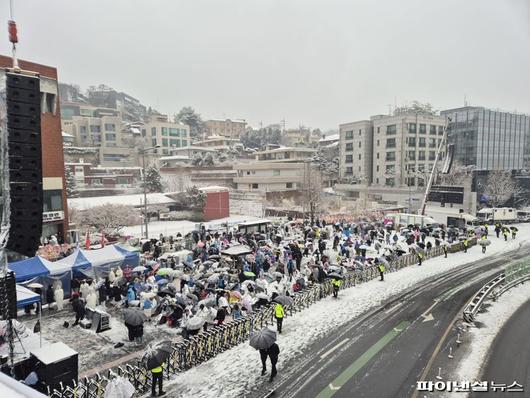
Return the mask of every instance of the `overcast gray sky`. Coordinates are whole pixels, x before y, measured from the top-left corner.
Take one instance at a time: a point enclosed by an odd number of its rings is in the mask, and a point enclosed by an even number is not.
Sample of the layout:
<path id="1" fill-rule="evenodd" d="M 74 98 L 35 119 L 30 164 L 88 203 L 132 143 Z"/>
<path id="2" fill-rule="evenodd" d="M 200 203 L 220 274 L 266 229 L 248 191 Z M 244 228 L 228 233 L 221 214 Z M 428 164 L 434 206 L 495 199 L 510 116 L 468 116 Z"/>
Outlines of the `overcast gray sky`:
<path id="1" fill-rule="evenodd" d="M 253 125 L 276 123 L 285 117 L 288 128 L 302 124 L 323 129 L 336 128 L 338 124 L 388 112 L 388 104 L 401 105 L 416 99 L 430 102 L 438 109 L 462 106 L 465 94 L 470 104 L 530 113 L 530 6 L 527 0 L 251 0 L 92 0 L 88 1 L 54 0 L 39 1 L 15 0 L 15 17 L 19 30 L 19 58 L 56 66 L 61 81 L 78 84 L 82 87 L 103 83 L 133 95 L 146 104 L 171 114 L 190 104 L 205 118 L 243 118 Z M 1 29 L 0 54 L 10 54 L 6 25 L 9 13 L 8 0 L 2 0 L 0 6 Z"/>

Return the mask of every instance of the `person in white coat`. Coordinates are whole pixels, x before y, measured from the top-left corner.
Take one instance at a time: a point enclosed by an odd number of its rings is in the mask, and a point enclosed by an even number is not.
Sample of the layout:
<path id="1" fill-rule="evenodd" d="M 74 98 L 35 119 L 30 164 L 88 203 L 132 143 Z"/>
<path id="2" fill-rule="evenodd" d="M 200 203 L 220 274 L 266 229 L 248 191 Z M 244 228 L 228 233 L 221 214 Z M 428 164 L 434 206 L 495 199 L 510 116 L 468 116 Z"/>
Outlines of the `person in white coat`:
<path id="1" fill-rule="evenodd" d="M 111 268 L 111 269 L 108 276 L 109 280 L 111 284 L 115 281 L 116 277 L 116 275 L 113 268 Z"/>
<path id="2" fill-rule="evenodd" d="M 80 292 L 82 297 L 86 302 L 87 295 L 88 297 L 89 286 L 85 279 L 80 286 Z"/>
<path id="3" fill-rule="evenodd" d="M 115 274 L 116 276 L 116 278 L 121 278 L 123 277 L 123 273 L 122 269 L 118 267 L 116 270 Z"/>
<path id="4" fill-rule="evenodd" d="M 54 299 L 57 305 L 57 310 L 61 311 L 64 307 L 64 291 L 61 286 L 62 285 L 59 285 L 55 288 L 54 293 Z"/>
<path id="5" fill-rule="evenodd" d="M 94 291 L 89 290 L 89 291 L 86 298 L 86 306 L 92 309 L 95 309 L 97 304 L 97 297 Z"/>

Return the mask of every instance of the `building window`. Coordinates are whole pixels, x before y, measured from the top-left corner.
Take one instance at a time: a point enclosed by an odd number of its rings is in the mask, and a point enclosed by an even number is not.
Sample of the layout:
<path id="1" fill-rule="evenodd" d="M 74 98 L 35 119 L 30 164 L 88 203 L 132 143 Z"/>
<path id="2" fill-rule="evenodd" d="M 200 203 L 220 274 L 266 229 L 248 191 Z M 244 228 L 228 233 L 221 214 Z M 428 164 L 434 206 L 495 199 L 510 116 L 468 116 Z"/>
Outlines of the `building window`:
<path id="1" fill-rule="evenodd" d="M 63 210 L 62 201 L 62 190 L 43 190 L 43 212 L 56 211 Z"/>
<path id="2" fill-rule="evenodd" d="M 426 124 L 420 124 L 419 127 L 419 134 L 426 134 Z"/>
<path id="3" fill-rule="evenodd" d="M 395 152 L 387 152 L 386 155 L 386 161 L 395 161 L 396 159 Z"/>
<path id="4" fill-rule="evenodd" d="M 358 157 L 359 160 L 361 160 L 361 154 L 359 154 Z"/>
<path id="5" fill-rule="evenodd" d="M 407 187 L 408 186 L 414 186 L 415 184 L 415 178 L 413 177 L 408 177 L 406 180 Z"/>
<path id="6" fill-rule="evenodd" d="M 415 157 L 416 152 L 414 151 L 408 151 L 408 159 L 409 161 L 414 160 L 416 159 L 416 155 Z"/>
<path id="7" fill-rule="evenodd" d="M 187 130 L 183 129 L 181 129 L 181 137 L 187 137 Z"/>
<path id="8" fill-rule="evenodd" d="M 252 189 L 258 189 L 258 184 L 256 183 L 252 183 L 254 184 L 251 184 Z"/>
<path id="9" fill-rule="evenodd" d="M 172 137 L 179 137 L 180 135 L 179 129 L 175 128 L 169 128 L 169 135 Z"/>
<path id="10" fill-rule="evenodd" d="M 377 141 L 377 146 L 381 145 L 380 144 L 380 141 L 378 139 Z"/>
<path id="11" fill-rule="evenodd" d="M 152 138 L 152 146 L 156 146 L 157 144 L 157 139 L 156 138 Z"/>
<path id="12" fill-rule="evenodd" d="M 379 157 L 379 153 L 378 154 L 377 152 L 376 157 L 378 160 L 380 156 Z"/>
<path id="13" fill-rule="evenodd" d="M 106 131 L 115 131 L 115 124 L 106 124 L 108 123 L 104 124 L 105 130 Z"/>
<path id="14" fill-rule="evenodd" d="M 49 93 L 45 93 L 41 92 L 41 109 L 42 113 L 50 113 L 55 114 L 55 110 L 56 98 L 55 94 Z"/>
<path id="15" fill-rule="evenodd" d="M 393 165 L 386 165 L 385 170 L 386 173 L 395 173 L 395 165 L 391 164 Z"/>
<path id="16" fill-rule="evenodd" d="M 429 147 L 431 148 L 435 148 L 436 146 L 436 138 L 429 138 Z"/>
<path id="17" fill-rule="evenodd" d="M 164 149 L 163 147 L 162 152 L 164 155 L 168 155 L 169 154 L 169 150 L 165 148 Z"/>
<path id="18" fill-rule="evenodd" d="M 385 185 L 393 187 L 395 184 L 395 180 L 392 176 L 391 178 L 386 178 L 385 181 Z"/>
<path id="19" fill-rule="evenodd" d="M 377 127 L 377 133 L 380 133 L 380 127 Z"/>
<path id="20" fill-rule="evenodd" d="M 180 146 L 180 141 L 175 139 L 170 139 L 170 146 L 173 147 L 180 147 L 181 145 Z"/>
<path id="21" fill-rule="evenodd" d="M 435 159 L 436 152 L 434 151 L 429 151 L 429 156 L 428 160 L 430 161 L 434 161 Z"/>
<path id="22" fill-rule="evenodd" d="M 346 163 L 353 163 L 353 155 L 346 155 L 345 162 Z"/>
<path id="23" fill-rule="evenodd" d="M 105 136 L 105 140 L 108 141 L 116 141 L 116 134 L 112 133 L 106 133 Z"/>
<path id="24" fill-rule="evenodd" d="M 142 136 L 143 137 L 147 136 L 146 135 L 146 129 L 143 129 L 141 130 Z"/>
<path id="25" fill-rule="evenodd" d="M 161 130 L 161 134 L 162 136 L 166 136 L 168 135 L 168 131 L 167 127 L 162 127 Z"/>
<path id="26" fill-rule="evenodd" d="M 345 134 L 345 138 L 346 140 L 350 140 L 353 139 L 353 131 L 346 131 Z"/>
<path id="27" fill-rule="evenodd" d="M 359 136 L 361 136 L 362 132 L 361 128 L 360 130 L 359 128 Z"/>
<path id="28" fill-rule="evenodd" d="M 345 174 L 348 175 L 352 175 L 353 173 L 353 167 L 346 167 L 346 169 Z"/>
<path id="29" fill-rule="evenodd" d="M 426 139 L 424 137 L 420 137 L 419 140 L 418 146 L 423 148 L 426 147 Z"/>
<path id="30" fill-rule="evenodd" d="M 394 138 L 390 138 L 386 140 L 386 148 L 395 148 L 396 146 L 396 139 Z"/>
<path id="31" fill-rule="evenodd" d="M 408 137 L 408 146 L 411 147 L 416 147 L 416 137 Z"/>
<path id="32" fill-rule="evenodd" d="M 436 125 L 430 125 L 430 127 L 429 134 L 433 134 L 436 135 Z"/>
<path id="33" fill-rule="evenodd" d="M 438 135 L 443 135 L 444 133 L 444 127 L 442 126 L 438 126 Z"/>
<path id="34" fill-rule="evenodd" d="M 280 176 L 280 170 L 278 169 L 273 169 L 272 171 L 272 175 L 275 176 Z"/>
<path id="35" fill-rule="evenodd" d="M 293 187 L 293 183 L 286 183 L 286 188 L 288 189 L 292 189 Z"/>
<path id="36" fill-rule="evenodd" d="M 152 138 L 154 135 L 155 137 L 157 133 L 156 131 L 156 127 L 152 127 L 151 130 L 151 134 Z"/>
<path id="37" fill-rule="evenodd" d="M 389 135 L 395 135 L 397 130 L 395 123 L 394 125 L 390 125 L 386 126 L 386 134 Z"/>
<path id="38" fill-rule="evenodd" d="M 80 126 L 80 134 L 87 134 L 87 127 L 85 126 Z"/>
<path id="39" fill-rule="evenodd" d="M 359 146 L 358 144 L 359 148 L 361 148 L 361 144 L 362 144 L 360 140 L 359 142 Z"/>
<path id="40" fill-rule="evenodd" d="M 168 139 L 166 138 L 162 138 L 162 146 L 167 147 L 168 145 Z"/>
<path id="41" fill-rule="evenodd" d="M 379 165 L 377 165 L 376 168 L 376 172 L 379 172 Z"/>
<path id="42" fill-rule="evenodd" d="M 182 140 L 182 146 L 184 147 L 188 145 L 187 142 L 187 140 Z"/>
<path id="43" fill-rule="evenodd" d="M 418 154 L 418 160 L 425 160 L 425 151 L 419 151 Z"/>
<path id="44" fill-rule="evenodd" d="M 353 143 L 346 143 L 346 145 L 345 150 L 348 151 L 353 151 Z"/>
<path id="45" fill-rule="evenodd" d="M 416 134 L 416 124 L 414 123 L 409 123 L 408 126 L 408 130 L 409 134 Z"/>
<path id="46" fill-rule="evenodd" d="M 99 133 L 101 130 L 99 125 L 90 125 L 90 132 L 95 133 Z"/>
<path id="47" fill-rule="evenodd" d="M 379 184 L 379 178 L 376 178 L 376 184 Z"/>

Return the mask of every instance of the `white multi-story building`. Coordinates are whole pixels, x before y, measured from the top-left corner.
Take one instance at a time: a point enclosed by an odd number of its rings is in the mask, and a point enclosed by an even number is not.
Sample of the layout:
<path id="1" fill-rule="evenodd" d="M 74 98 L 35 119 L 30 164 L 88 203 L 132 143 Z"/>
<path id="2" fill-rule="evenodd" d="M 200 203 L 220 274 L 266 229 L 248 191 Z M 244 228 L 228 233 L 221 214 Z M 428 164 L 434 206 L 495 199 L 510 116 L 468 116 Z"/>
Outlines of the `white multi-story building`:
<path id="1" fill-rule="evenodd" d="M 155 115 L 151 117 L 149 122 L 143 125 L 141 132 L 142 136 L 147 139 L 147 145 L 155 146 L 159 145 L 161 147 L 157 151 L 158 154 L 166 155 L 170 154 L 171 149 L 186 147 L 190 145 L 190 132 L 189 126 L 179 123 L 169 122 L 167 115 Z"/>
<path id="2" fill-rule="evenodd" d="M 347 123 L 339 125 L 339 155 L 340 159 L 339 166 L 339 178 L 345 180 L 352 180 L 359 183 L 371 183 L 372 179 L 373 131 L 373 126 L 371 121 L 359 121 L 357 122 Z"/>
<path id="3" fill-rule="evenodd" d="M 239 140 L 240 136 L 245 132 L 246 124 L 245 120 L 215 119 L 204 121 L 204 123 L 208 131 L 208 135 L 213 136 L 222 136 Z"/>

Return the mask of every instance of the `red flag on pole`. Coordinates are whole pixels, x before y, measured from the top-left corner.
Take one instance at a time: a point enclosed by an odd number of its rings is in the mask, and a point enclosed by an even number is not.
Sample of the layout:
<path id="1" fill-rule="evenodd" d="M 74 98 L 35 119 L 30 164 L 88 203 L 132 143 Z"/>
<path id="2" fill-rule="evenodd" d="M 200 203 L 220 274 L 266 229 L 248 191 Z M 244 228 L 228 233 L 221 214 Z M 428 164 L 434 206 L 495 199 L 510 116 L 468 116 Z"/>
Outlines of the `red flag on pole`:
<path id="1" fill-rule="evenodd" d="M 85 242 L 85 249 L 88 250 L 90 249 L 90 240 L 89 231 L 87 230 Z"/>
<path id="2" fill-rule="evenodd" d="M 101 229 L 101 246 L 102 248 L 105 247 L 105 238 L 104 231 L 105 230 Z"/>

